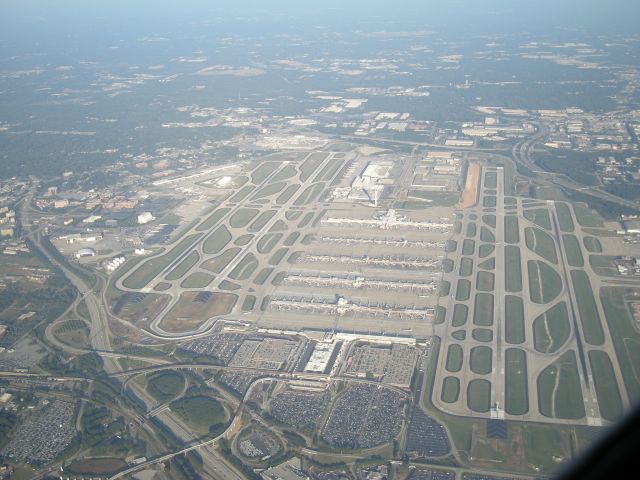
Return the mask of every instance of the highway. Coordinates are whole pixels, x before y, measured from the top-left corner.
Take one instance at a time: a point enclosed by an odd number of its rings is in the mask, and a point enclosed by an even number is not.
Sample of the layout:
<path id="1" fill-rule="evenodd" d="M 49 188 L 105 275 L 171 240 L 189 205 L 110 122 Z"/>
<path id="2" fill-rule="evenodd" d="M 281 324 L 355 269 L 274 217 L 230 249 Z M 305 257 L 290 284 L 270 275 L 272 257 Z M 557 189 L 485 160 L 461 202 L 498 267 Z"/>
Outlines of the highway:
<path id="1" fill-rule="evenodd" d="M 109 375 L 116 377 L 122 370 L 116 359 L 123 357 L 136 358 L 147 362 L 157 360 L 145 357 L 124 355 L 112 351 L 106 306 L 101 300 L 101 296 L 68 266 L 53 255 L 42 243 L 40 228 L 31 231 L 28 236 L 47 259 L 61 270 L 76 289 L 86 305 L 90 316 L 90 331 L 92 350 L 79 349 L 56 341 L 50 328 L 47 329 L 47 339 L 53 339 L 55 346 L 76 355 L 87 353 L 94 351 L 102 357 L 105 372 Z M 244 478 L 222 459 L 212 450 L 207 450 L 203 457 L 205 465 L 205 470 L 212 474 L 211 478 L 223 478 L 227 480 L 240 480 Z M 30 206 L 33 196 L 33 189 L 20 204 L 21 218 L 25 226 L 31 226 L 30 212 Z M 134 412 L 122 412 L 128 417 L 132 415 L 138 419 L 138 423 L 152 439 L 154 434 L 149 424 L 145 419 Z M 13 377 L 18 377 L 25 374 L 12 372 L 0 372 L 0 376 Z M 143 397 L 145 392 L 138 386 L 132 383 L 132 387 L 137 394 Z M 104 281 L 99 277 L 97 285 L 97 292 L 105 288 Z M 46 375 L 26 374 L 30 377 L 42 377 Z M 84 380 L 88 379 L 70 377 L 69 379 Z M 171 453 L 167 458 L 172 458 L 176 453 Z M 53 470 L 47 468 L 43 475 Z M 57 464 L 52 467 L 57 470 Z M 52 378 L 51 374 L 45 377 Z"/>
<path id="2" fill-rule="evenodd" d="M 586 186 L 575 181 L 564 174 L 543 170 L 531 159 L 531 152 L 536 146 L 544 141 L 549 134 L 549 127 L 542 123 L 534 123 L 537 131 L 532 136 L 517 143 L 512 149 L 512 156 L 513 160 L 521 164 L 535 173 L 548 176 L 550 182 L 562 188 L 580 192 L 587 194 L 605 201 L 612 202 L 625 207 L 639 210 L 640 206 L 636 203 L 619 197 L 597 187 Z"/>
<path id="3" fill-rule="evenodd" d="M 259 384 L 266 381 L 279 380 L 311 380 L 323 382 L 328 380 L 327 375 L 321 374 L 271 372 L 271 375 L 254 379 L 248 387 L 226 430 L 215 437 L 184 448 L 178 451 L 155 458 L 120 472 L 108 480 L 114 480 L 149 467 L 161 462 L 169 460 L 175 456 L 199 449 L 203 449 L 208 452 L 212 452 L 212 447 L 222 438 L 226 438 L 227 434 L 235 433 L 241 418 L 243 414 L 247 413 L 256 421 L 262 424 L 267 428 L 273 429 L 272 425 L 267 424 L 263 418 L 246 405 L 247 399 L 251 399 L 251 392 Z M 232 476 L 238 474 L 226 462 L 221 461 L 222 465 L 211 460 L 212 464 L 217 475 L 211 478 L 242 479 L 244 476 Z M 331 380 L 368 384 L 379 386 L 379 382 L 362 378 L 354 378 L 340 377 Z M 384 386 L 404 394 L 406 390 L 388 385 Z M 382 447 L 375 447 L 369 450 L 378 450 Z"/>

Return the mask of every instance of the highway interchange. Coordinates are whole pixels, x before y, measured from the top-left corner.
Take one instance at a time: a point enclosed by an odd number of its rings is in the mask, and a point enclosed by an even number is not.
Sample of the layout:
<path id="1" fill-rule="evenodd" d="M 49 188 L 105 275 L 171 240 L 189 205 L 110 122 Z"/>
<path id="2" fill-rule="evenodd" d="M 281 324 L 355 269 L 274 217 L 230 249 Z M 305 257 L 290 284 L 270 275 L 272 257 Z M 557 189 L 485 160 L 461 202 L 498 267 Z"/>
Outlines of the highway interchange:
<path id="1" fill-rule="evenodd" d="M 531 301 L 527 266 L 529 261 L 545 259 L 525 245 L 526 229 L 543 228 L 540 224 L 525 217 L 525 212 L 533 207 L 521 198 L 513 197 L 505 190 L 505 168 L 484 166 L 482 172 L 477 206 L 461 211 L 459 232 L 452 237 L 457 240 L 457 250 L 448 254 L 454 266 L 443 278 L 451 283 L 451 295 L 440 299 L 447 312 L 444 323 L 433 327 L 433 332 L 443 340 L 431 401 L 441 410 L 456 415 L 565 424 L 603 425 L 608 422 L 601 416 L 589 354 L 593 350 L 603 351 L 611 359 L 616 382 L 625 408 L 630 405 L 609 332 L 603 307 L 597 292 L 604 286 L 638 285 L 636 281 L 602 277 L 588 264 L 589 253 L 584 247 L 584 238 L 590 236 L 581 228 L 575 211 L 569 206 L 571 221 L 585 261 L 583 269 L 588 275 L 595 296 L 597 312 L 603 325 L 604 342 L 600 347 L 587 343 L 571 273 L 576 268 L 568 263 L 566 248 L 558 218 L 556 201 L 537 202 L 535 208 L 547 211 L 552 224 L 546 231 L 553 239 L 558 260 L 556 269 L 562 280 L 562 287 L 551 302 L 536 303 Z M 271 379 L 328 381 L 325 375 L 262 372 L 240 368 L 212 366 L 208 364 L 173 364 L 168 360 L 116 352 L 111 344 L 109 321 L 111 315 L 106 306 L 106 279 L 98 274 L 95 284 L 91 284 L 70 265 L 43 245 L 40 229 L 31 224 L 31 195 L 22 202 L 21 214 L 25 227 L 31 227 L 30 237 L 51 262 L 62 270 L 79 293 L 74 309 L 82 300 L 88 309 L 91 331 L 91 349 L 75 347 L 60 342 L 53 333 L 55 322 L 45 329 L 48 342 L 72 355 L 80 355 L 93 351 L 103 358 L 105 371 L 109 377 L 121 379 L 152 407 L 143 418 L 135 414 L 141 423 L 158 414 L 172 416 L 166 405 L 157 405 L 137 383 L 128 381 L 132 377 L 165 370 L 206 369 L 260 373 Z M 576 354 L 585 413 L 583 419 L 550 417 L 542 413 L 539 403 L 537 379 L 544 370 L 566 353 L 572 351 Z M 187 447 L 149 460 L 111 477 L 120 478 L 196 448 L 203 457 L 205 470 L 214 478 L 237 479 L 244 477 L 214 450 L 215 443 L 233 431 L 235 420 L 217 437 L 195 443 L 190 442 Z M 566 302 L 571 329 L 570 337 L 554 353 L 543 353 L 536 346 L 531 329 L 532 321 L 561 300 Z M 476 281 L 477 265 L 489 259 L 494 258 L 494 284 L 491 292 L 495 297 L 490 341 L 479 341 L 474 338 L 474 300 L 480 291 Z M 527 407 L 525 412 L 514 414 L 505 411 L 505 400 L 509 386 L 505 369 L 505 352 L 507 348 L 518 348 L 526 353 L 527 383 Z M 238 281 L 228 276 L 249 252 L 257 257 L 262 268 L 269 258 L 257 249 L 258 239 L 279 221 L 285 223 L 290 231 L 295 229 L 295 223 L 284 216 L 298 196 L 294 195 L 282 203 L 273 217 L 260 228 L 235 258 L 224 267 L 210 286 L 218 290 L 223 281 Z M 179 300 L 181 294 L 189 289 L 180 285 L 180 280 L 168 281 L 165 276 L 195 250 L 202 262 L 207 256 L 202 247 L 207 235 L 202 235 L 197 242 L 164 268 L 158 277 L 172 285 L 164 294 L 170 294 L 172 298 L 152 324 L 149 336 L 165 340 L 173 335 L 162 328 L 161 321 Z M 525 339 L 519 345 L 507 341 L 505 295 L 520 297 L 523 304 L 526 329 Z M 520 247 L 522 288 L 515 292 L 507 285 L 505 247 L 515 244 Z M 489 409 L 481 411 L 469 407 L 467 384 L 474 379 L 486 379 L 491 383 Z M 541 174 L 530 158 L 530 152 L 547 134 L 544 126 L 538 125 L 538 131 L 531 137 L 513 147 L 514 160 Z M 479 345 L 491 347 L 491 372 L 484 374 L 473 372 L 467 353 Z M 495 253 L 480 258 L 480 226 L 489 227 L 481 218 L 489 213 L 497 218 L 493 229 Z M 467 299 L 456 299 L 461 258 L 471 258 L 475 267 Z M 465 353 L 461 372 L 447 371 L 447 348 L 454 343 L 460 345 Z M 443 401 L 444 376 L 458 376 L 461 386 L 456 401 Z M 231 209 L 216 224 L 227 224 L 233 213 L 248 206 L 262 208 L 254 202 L 239 201 L 220 206 Z M 507 241 L 504 220 L 507 215 L 518 219 L 518 242 Z M 452 327 L 455 304 L 467 305 L 468 317 L 465 326 Z M 216 322 L 209 318 L 195 330 L 187 332 L 186 337 L 193 338 L 206 333 Z M 257 184 L 249 197 L 268 184 L 289 163 L 284 163 Z M 628 202 L 595 188 L 588 190 L 590 194 L 628 206 Z M 149 366 L 125 371 L 118 359 L 145 361 Z M 261 380 L 255 380 L 235 410 L 234 419 L 242 417 L 247 395 Z M 476 245 L 471 254 L 462 252 L 465 238 L 475 238 Z M 571 189 L 576 186 L 569 180 L 552 175 L 554 182 Z M 125 287 L 126 276 L 118 279 L 116 286 L 127 293 L 141 290 Z M 315 174 L 300 183 L 299 193 L 313 185 Z M 487 172 L 496 173 L 496 185 L 487 187 Z M 320 172 L 334 157 L 330 153 L 314 171 Z M 469 224 L 476 224 L 477 233 L 467 237 Z M 454 338 L 453 333 L 462 329 L 466 332 L 464 339 Z M 495 205 L 484 204 L 486 197 L 495 197 Z M 204 272 L 197 264 L 188 273 Z M 166 251 L 180 243 L 178 238 L 168 245 Z M 195 225 L 185 235 L 198 233 Z M 329 185 L 341 167 L 327 180 Z M 4 371 L 3 376 L 16 375 Z M 355 382 L 372 383 L 368 379 Z M 425 145 L 413 144 L 416 149 Z"/>

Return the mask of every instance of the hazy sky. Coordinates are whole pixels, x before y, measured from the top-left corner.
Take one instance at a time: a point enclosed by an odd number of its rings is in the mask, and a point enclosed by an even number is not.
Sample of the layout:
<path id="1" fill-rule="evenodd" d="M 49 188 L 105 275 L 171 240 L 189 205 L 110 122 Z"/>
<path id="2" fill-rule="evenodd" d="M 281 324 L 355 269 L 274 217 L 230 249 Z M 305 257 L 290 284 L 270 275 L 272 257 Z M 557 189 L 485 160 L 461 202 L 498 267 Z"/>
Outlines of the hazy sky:
<path id="1" fill-rule="evenodd" d="M 40 22 L 47 21 L 57 22 L 60 26 L 73 25 L 80 21 L 92 22 L 101 19 L 128 21 L 133 20 L 146 23 L 193 17 L 208 13 L 246 14 L 252 12 L 274 12 L 312 18 L 322 12 L 330 16 L 351 15 L 344 20 L 356 21 L 357 17 L 382 16 L 391 19 L 405 18 L 424 21 L 429 23 L 467 21 L 475 18 L 480 28 L 482 22 L 501 23 L 506 27 L 511 23 L 523 26 L 563 24 L 620 28 L 631 31 L 639 29 L 640 2 L 636 0 L 403 0 L 388 1 L 362 0 L 181 0 L 1 0 L 0 5 L 0 25 L 14 30 L 13 26 L 29 24 L 34 27 Z"/>
<path id="2" fill-rule="evenodd" d="M 627 34 L 640 32 L 640 0 L 401 0 L 387 1 L 365 0 L 172 0 L 0 0 L 0 57 L 6 57 L 28 46 L 45 48 L 59 42 L 81 42 L 89 48 L 92 41 L 111 41 L 119 36 L 159 34 L 184 30 L 210 19 L 216 19 L 215 33 L 246 35 L 276 30 L 308 32 L 315 25 L 340 31 L 371 29 L 405 30 L 428 29 L 460 36 L 482 34 L 517 32 L 538 33 L 565 33 L 565 41 L 573 35 L 582 36 L 602 32 Z"/>

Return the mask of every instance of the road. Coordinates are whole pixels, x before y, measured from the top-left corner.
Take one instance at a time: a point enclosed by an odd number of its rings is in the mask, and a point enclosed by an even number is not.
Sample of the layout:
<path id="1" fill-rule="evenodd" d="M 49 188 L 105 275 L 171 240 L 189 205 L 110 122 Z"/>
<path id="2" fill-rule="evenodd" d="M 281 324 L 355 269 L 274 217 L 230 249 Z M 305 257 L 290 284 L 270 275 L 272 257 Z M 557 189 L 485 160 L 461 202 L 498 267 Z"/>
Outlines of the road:
<path id="1" fill-rule="evenodd" d="M 116 358 L 133 356 L 122 355 L 112 351 L 108 321 L 108 313 L 99 293 L 105 288 L 104 280 L 99 277 L 96 287 L 92 287 L 66 264 L 51 253 L 47 247 L 42 244 L 41 229 L 36 227 L 26 236 L 33 241 L 36 248 L 55 266 L 61 270 L 76 289 L 85 303 L 89 313 L 90 331 L 92 350 L 81 349 L 61 343 L 55 339 L 50 328 L 47 329 L 47 338 L 54 341 L 55 346 L 76 355 L 94 351 L 102 357 L 105 372 L 114 377 L 123 372 Z M 223 460 L 219 458 L 215 452 L 207 451 L 203 458 L 205 470 L 211 473 L 211 478 L 222 478 L 230 480 L 240 480 L 244 478 Z M 31 211 L 30 207 L 33 196 L 33 188 L 19 206 L 20 210 L 20 217 L 25 227 L 31 226 Z M 121 412 L 127 417 L 132 416 L 138 419 L 138 424 L 147 431 L 147 435 L 154 435 L 148 423 L 136 412 Z M 0 376 L 14 377 L 24 374 L 16 374 L 9 372 L 0 372 Z M 134 356 L 148 362 L 150 358 Z M 139 386 L 133 384 L 132 389 L 140 390 Z M 53 470 L 47 468 L 43 475 Z M 176 455 L 170 454 L 169 459 Z M 53 465 L 54 471 L 58 465 Z M 45 377 L 52 378 L 51 374 Z M 137 394 L 144 393 L 138 390 Z"/>
<path id="2" fill-rule="evenodd" d="M 183 286 L 183 280 L 193 273 L 211 275 L 211 271 L 203 267 L 204 263 L 220 254 L 207 252 L 205 246 L 211 232 L 223 225 L 237 237 L 239 233 L 252 234 L 245 244 L 236 246 L 238 250 L 207 287 L 209 292 L 225 291 L 220 287 L 229 282 L 249 284 L 251 279 L 241 280 L 232 275 L 247 258 L 254 258 L 258 265 L 252 271 L 259 272 L 272 266 L 268 263 L 276 248 L 261 251 L 259 247 L 261 239 L 279 223 L 287 226 L 286 231 L 292 232 L 297 230 L 298 219 L 289 219 L 286 214 L 294 207 L 302 211 L 316 212 L 316 206 L 306 206 L 304 202 L 297 204 L 311 186 L 319 184 L 316 177 L 336 159 L 337 152 L 312 152 L 305 156 L 305 160 L 320 154 L 325 155 L 309 176 L 303 180 L 296 178 L 287 181 L 298 186 L 297 191 L 281 204 L 267 203 L 249 223 L 250 226 L 260 214 L 275 212 L 259 229 L 251 230 L 245 227 L 234 227 L 245 229 L 245 232 L 235 231 L 231 220 L 240 210 L 245 209 L 250 205 L 255 208 L 254 197 L 276 177 L 292 165 L 286 160 L 256 185 L 250 194 L 243 199 L 234 201 L 234 195 L 220 204 L 218 210 L 229 209 L 208 231 L 199 231 L 202 221 L 171 242 L 164 251 L 149 257 L 114 282 L 117 289 L 127 292 L 148 291 L 150 284 L 141 289 L 126 287 L 125 282 L 148 262 L 166 255 L 189 235 L 197 234 L 201 236 L 157 274 L 156 278 L 171 285 L 162 292 L 171 298 L 151 323 L 150 332 L 165 339 L 189 338 L 209 331 L 215 323 L 215 317 L 205 319 L 192 329 L 183 331 L 171 330 L 165 325 L 166 318 L 181 299 L 183 292 L 199 292 L 203 288 L 191 288 Z M 167 280 L 167 275 L 194 252 L 198 254 L 198 261 L 178 279 Z M 343 166 L 347 159 L 338 158 L 341 163 L 324 183 L 328 185 L 339 175 Z M 254 295 L 258 297 L 272 286 L 267 282 L 263 282 Z M 240 310 L 243 298 L 239 298 L 235 306 L 236 311 Z M 251 288 L 256 288 L 256 284 L 251 284 Z"/>
<path id="3" fill-rule="evenodd" d="M 544 123 L 534 123 L 537 132 L 532 136 L 517 143 L 512 149 L 512 158 L 516 161 L 537 174 L 542 174 L 547 176 L 550 182 L 562 188 L 587 194 L 605 201 L 612 202 L 624 207 L 631 208 L 636 210 L 640 209 L 640 205 L 634 202 L 619 197 L 597 187 L 586 186 L 575 181 L 564 174 L 546 171 L 541 169 L 531 158 L 531 152 L 536 146 L 544 141 L 549 134 L 549 129 Z"/>

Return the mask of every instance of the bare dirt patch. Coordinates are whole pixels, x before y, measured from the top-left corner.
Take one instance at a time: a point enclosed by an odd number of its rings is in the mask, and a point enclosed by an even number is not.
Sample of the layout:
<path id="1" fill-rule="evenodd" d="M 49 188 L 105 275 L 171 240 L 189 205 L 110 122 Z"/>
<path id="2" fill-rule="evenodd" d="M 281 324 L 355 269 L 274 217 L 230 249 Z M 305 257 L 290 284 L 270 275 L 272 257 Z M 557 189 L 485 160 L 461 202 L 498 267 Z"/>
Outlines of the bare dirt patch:
<path id="1" fill-rule="evenodd" d="M 202 291 L 200 292 L 186 292 L 181 295 L 179 300 L 161 321 L 160 326 L 164 331 L 175 333 L 180 333 L 195 330 L 206 321 L 212 317 L 230 314 L 238 299 L 237 295 L 229 293 L 211 292 Z"/>
<path id="2" fill-rule="evenodd" d="M 465 186 L 461 199 L 459 203 L 459 208 L 466 208 L 475 206 L 477 202 L 479 181 L 481 170 L 481 168 L 479 164 L 471 162 L 468 169 Z"/>

